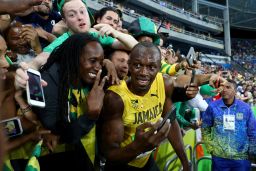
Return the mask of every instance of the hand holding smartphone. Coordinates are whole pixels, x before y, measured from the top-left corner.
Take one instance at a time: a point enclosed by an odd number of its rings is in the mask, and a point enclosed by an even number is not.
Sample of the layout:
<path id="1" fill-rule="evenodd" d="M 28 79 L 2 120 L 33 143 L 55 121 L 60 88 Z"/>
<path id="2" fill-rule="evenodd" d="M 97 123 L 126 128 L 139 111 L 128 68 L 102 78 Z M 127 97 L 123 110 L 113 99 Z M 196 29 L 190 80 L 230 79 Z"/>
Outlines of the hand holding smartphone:
<path id="1" fill-rule="evenodd" d="M 28 69 L 27 72 L 27 73 L 29 77 L 29 81 L 28 79 L 26 87 L 27 97 L 28 103 L 33 106 L 41 107 L 41 108 L 45 107 L 45 102 L 43 90 L 41 83 L 41 76 L 40 72 L 32 69 Z"/>
<path id="2" fill-rule="evenodd" d="M 195 72 L 196 72 L 194 68 L 192 71 L 192 74 L 190 84 L 195 82 Z"/>
<path id="3" fill-rule="evenodd" d="M 20 120 L 18 117 L 13 117 L 15 118 L 12 118 L 0 121 L 0 123 L 4 129 L 4 131 L 9 138 L 17 136 L 22 134 L 23 132 L 23 131 Z"/>
<path id="4" fill-rule="evenodd" d="M 188 63 L 191 68 L 194 63 L 194 60 L 196 60 L 195 57 L 196 59 L 196 55 L 193 47 L 190 47 L 189 51 L 186 57 Z"/>
<path id="5" fill-rule="evenodd" d="M 173 105 L 170 111 L 168 111 L 163 119 L 163 120 L 159 126 L 158 125 L 157 132 L 164 126 L 164 125 L 167 120 L 170 116 L 170 115 L 175 114 L 176 110 L 176 109 L 175 105 Z"/>

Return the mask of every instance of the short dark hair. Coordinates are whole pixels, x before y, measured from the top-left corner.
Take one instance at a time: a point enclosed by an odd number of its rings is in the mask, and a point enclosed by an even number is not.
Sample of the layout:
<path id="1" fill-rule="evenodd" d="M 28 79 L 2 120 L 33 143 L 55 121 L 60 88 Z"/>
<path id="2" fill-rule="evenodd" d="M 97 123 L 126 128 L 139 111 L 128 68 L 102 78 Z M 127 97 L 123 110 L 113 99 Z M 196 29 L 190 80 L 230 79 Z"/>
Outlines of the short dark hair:
<path id="1" fill-rule="evenodd" d="M 112 11 L 118 14 L 119 19 L 123 17 L 121 16 L 120 15 L 120 9 L 119 11 L 116 9 L 112 7 L 108 6 L 109 7 L 105 7 L 98 11 L 94 14 L 94 16 L 96 22 L 99 17 L 101 19 L 107 12 L 108 11 Z"/>
<path id="2" fill-rule="evenodd" d="M 112 60 L 113 55 L 118 51 L 125 52 L 128 54 L 129 54 L 129 52 L 125 50 L 112 49 L 110 52 L 109 50 L 106 56 L 107 56 L 107 59 Z M 105 51 L 104 52 L 105 54 Z"/>
<path id="3" fill-rule="evenodd" d="M 163 47 L 167 47 L 168 45 L 167 46 L 167 41 L 168 33 L 164 33 L 162 32 L 157 34 L 161 37 L 159 38 L 163 40 Z"/>
<path id="4" fill-rule="evenodd" d="M 12 22 L 11 22 L 7 29 L 4 31 L 3 36 L 5 39 L 8 46 L 9 46 L 8 43 L 9 45 L 9 41 L 8 36 L 10 32 L 12 29 L 17 27 L 20 28 L 22 27 L 22 23 L 18 21 L 14 21 Z"/>
<path id="5" fill-rule="evenodd" d="M 233 85 L 235 90 L 237 89 L 237 85 L 236 81 L 235 81 L 231 79 L 227 79 L 227 81 Z"/>
<path id="6" fill-rule="evenodd" d="M 157 46 L 150 42 L 142 42 L 138 43 L 135 47 L 134 46 L 130 54 L 130 60 L 132 55 L 133 56 L 135 55 L 134 53 L 138 51 L 141 52 L 145 51 L 145 49 L 149 52 L 153 52 L 157 53 L 158 57 L 159 55 L 159 59 L 161 62 L 161 54 L 160 50 Z"/>

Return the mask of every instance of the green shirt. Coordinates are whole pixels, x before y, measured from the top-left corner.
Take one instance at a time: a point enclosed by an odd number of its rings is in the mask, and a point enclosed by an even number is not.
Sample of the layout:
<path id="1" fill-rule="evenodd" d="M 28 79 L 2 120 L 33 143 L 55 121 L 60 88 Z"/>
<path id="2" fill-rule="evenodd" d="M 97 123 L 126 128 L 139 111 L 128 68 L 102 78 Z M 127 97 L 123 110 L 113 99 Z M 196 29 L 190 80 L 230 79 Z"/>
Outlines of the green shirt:
<path id="1" fill-rule="evenodd" d="M 67 39 L 71 36 L 71 33 L 70 32 L 66 32 L 56 39 L 49 45 L 42 50 L 45 52 L 51 53 L 54 49 L 60 45 Z M 109 36 L 101 36 L 96 32 L 89 32 L 89 34 L 90 34 L 94 37 L 98 38 L 100 42 L 103 47 L 107 46 L 111 46 L 115 40 L 115 39 Z"/>
<path id="2" fill-rule="evenodd" d="M 186 109 L 188 109 L 192 110 L 192 112 L 190 116 L 189 115 L 190 120 L 192 118 L 194 118 L 194 113 L 192 109 L 192 108 L 189 107 L 186 102 L 177 102 L 175 103 L 176 109 L 176 117 L 179 124 L 181 128 L 188 127 L 191 123 L 187 120 L 185 118 L 186 113 Z M 187 115 L 186 117 L 188 117 Z"/>

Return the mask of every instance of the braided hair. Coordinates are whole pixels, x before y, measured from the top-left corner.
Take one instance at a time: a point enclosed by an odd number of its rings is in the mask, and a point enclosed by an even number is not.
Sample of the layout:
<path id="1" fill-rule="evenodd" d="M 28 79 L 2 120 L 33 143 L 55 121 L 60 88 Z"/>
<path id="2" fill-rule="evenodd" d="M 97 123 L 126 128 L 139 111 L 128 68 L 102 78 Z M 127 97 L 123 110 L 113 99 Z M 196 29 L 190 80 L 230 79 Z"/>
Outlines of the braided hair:
<path id="1" fill-rule="evenodd" d="M 82 85 L 81 76 L 79 71 L 80 61 L 80 56 L 81 56 L 83 52 L 83 48 L 90 42 L 94 41 L 99 42 L 97 38 L 94 37 L 88 33 L 78 33 L 80 34 L 75 34 L 71 36 L 52 52 L 46 63 L 41 70 L 41 72 L 42 72 L 48 69 L 53 65 L 51 64 L 57 63 L 59 66 L 59 87 L 58 98 L 60 114 L 61 115 L 67 116 L 68 114 L 68 100 L 69 90 L 73 85 L 74 87 L 74 83 L 77 83 L 77 88 L 80 93 L 80 97 L 81 97 L 81 93 Z"/>

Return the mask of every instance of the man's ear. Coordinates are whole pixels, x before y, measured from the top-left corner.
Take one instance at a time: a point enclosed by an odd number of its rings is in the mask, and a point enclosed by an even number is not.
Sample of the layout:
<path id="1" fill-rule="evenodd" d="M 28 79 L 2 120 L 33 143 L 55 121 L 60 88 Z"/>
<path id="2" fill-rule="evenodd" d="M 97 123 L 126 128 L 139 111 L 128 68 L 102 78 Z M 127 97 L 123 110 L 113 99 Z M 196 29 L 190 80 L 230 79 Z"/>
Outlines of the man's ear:
<path id="1" fill-rule="evenodd" d="M 67 25 L 65 18 L 63 16 L 62 21 Z"/>
<path id="2" fill-rule="evenodd" d="M 100 23 L 101 19 L 98 17 L 96 22 L 97 24 Z"/>

